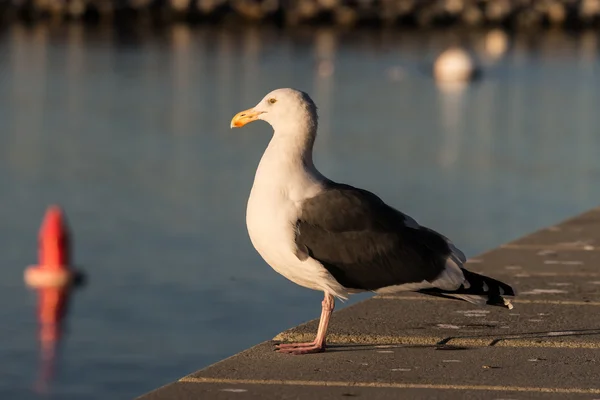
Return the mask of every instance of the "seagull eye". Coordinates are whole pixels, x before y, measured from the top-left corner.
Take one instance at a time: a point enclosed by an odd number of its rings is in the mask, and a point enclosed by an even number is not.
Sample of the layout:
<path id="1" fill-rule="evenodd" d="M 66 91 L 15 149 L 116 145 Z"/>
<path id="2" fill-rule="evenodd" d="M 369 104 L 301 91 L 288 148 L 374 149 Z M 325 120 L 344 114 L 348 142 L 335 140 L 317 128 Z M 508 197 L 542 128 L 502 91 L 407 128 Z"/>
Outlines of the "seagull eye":
<path id="1" fill-rule="evenodd" d="M 270 98 L 268 101 L 269 104 L 273 104 L 276 103 L 277 100 L 274 98 Z"/>

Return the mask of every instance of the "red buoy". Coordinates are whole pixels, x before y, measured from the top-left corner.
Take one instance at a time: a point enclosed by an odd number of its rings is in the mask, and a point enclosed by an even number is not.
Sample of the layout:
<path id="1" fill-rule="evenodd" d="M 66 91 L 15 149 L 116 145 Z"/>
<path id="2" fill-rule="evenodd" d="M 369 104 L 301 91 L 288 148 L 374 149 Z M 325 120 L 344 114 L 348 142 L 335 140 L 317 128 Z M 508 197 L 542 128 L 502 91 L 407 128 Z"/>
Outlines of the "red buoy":
<path id="1" fill-rule="evenodd" d="M 53 287 L 57 288 L 66 286 L 76 282 L 79 275 L 72 267 L 71 262 L 71 241 L 69 229 L 62 210 L 59 206 L 53 205 L 47 209 L 39 234 L 39 247 L 38 252 L 39 264 L 27 268 L 25 272 L 24 277 L 26 284 L 32 287 L 38 288 Z"/>

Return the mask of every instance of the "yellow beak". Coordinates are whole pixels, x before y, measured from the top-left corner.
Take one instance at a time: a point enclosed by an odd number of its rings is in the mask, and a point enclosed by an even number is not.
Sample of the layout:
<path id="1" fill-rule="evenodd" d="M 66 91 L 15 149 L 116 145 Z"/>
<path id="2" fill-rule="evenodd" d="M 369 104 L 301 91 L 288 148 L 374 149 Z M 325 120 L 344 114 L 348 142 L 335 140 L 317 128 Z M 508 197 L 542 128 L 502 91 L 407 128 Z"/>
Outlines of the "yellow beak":
<path id="1" fill-rule="evenodd" d="M 231 121 L 230 128 L 237 128 L 242 127 L 245 125 L 258 119 L 258 116 L 264 112 L 258 112 L 251 108 L 247 110 L 242 111 L 236 114 Z"/>

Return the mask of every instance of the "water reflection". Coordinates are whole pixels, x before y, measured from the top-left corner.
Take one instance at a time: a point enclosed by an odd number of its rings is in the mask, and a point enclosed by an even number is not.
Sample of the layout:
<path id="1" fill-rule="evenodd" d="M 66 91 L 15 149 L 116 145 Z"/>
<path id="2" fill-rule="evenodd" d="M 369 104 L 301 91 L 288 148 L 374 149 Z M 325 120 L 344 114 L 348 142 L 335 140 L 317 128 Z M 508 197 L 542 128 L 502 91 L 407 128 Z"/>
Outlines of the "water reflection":
<path id="1" fill-rule="evenodd" d="M 186 26 L 180 25 L 175 25 L 172 30 L 171 35 L 172 61 L 172 84 L 173 96 L 171 108 L 171 122 L 170 131 L 175 135 L 184 135 L 191 131 L 191 126 L 185 122 L 189 122 L 189 117 L 183 114 L 188 110 L 185 106 L 191 99 L 190 93 L 192 74 L 191 68 L 193 67 L 192 60 L 190 60 L 190 47 L 192 44 L 192 37 L 190 29 Z"/>
<path id="2" fill-rule="evenodd" d="M 464 99 L 465 91 L 468 86 L 468 82 L 437 82 L 440 89 L 441 113 L 441 120 L 443 128 L 443 138 L 440 150 L 439 164 L 443 167 L 449 167 L 457 161 L 460 155 L 461 143 L 461 134 L 463 130 L 463 122 L 465 119 L 464 108 Z"/>
<path id="3" fill-rule="evenodd" d="M 312 87 L 312 95 L 313 99 L 318 105 L 320 111 L 319 132 L 323 149 L 326 150 L 330 144 L 331 132 L 331 119 L 333 95 L 335 89 L 333 76 L 335 72 L 336 55 L 337 45 L 337 38 L 332 29 L 321 29 L 316 32 L 314 40 L 314 53 L 316 68 L 314 83 Z"/>
<path id="4" fill-rule="evenodd" d="M 37 392 L 45 394 L 49 393 L 52 380 L 54 376 L 60 346 L 62 342 L 65 322 L 72 290 L 82 284 L 84 280 L 84 274 L 74 268 L 72 257 L 72 236 L 61 208 L 57 206 L 50 206 L 47 210 L 39 232 L 38 253 L 38 263 L 26 269 L 24 275 L 25 284 L 37 293 L 38 323 L 38 331 L 40 358 L 38 379 L 34 388 Z"/>
<path id="5" fill-rule="evenodd" d="M 163 32 L 87 29 L 76 27 L 12 27 L 0 42 L 4 57 L 0 62 L 0 201 L 1 265 L 23 265 L 28 262 L 31 227 L 37 225 L 36 212 L 48 202 L 62 202 L 77 222 L 81 257 L 103 267 L 91 287 L 80 295 L 70 317 L 71 332 L 55 388 L 60 399 L 132 397 L 270 337 L 292 325 L 317 316 L 311 306 L 320 294 L 297 287 L 271 271 L 250 247 L 243 214 L 254 171 L 269 138 L 269 127 L 258 122 L 239 133 L 227 128 L 233 112 L 254 105 L 271 89 L 290 86 L 307 90 L 318 103 L 321 128 L 314 160 L 327 176 L 373 190 L 399 208 L 448 235 L 471 256 L 527 232 L 597 204 L 600 193 L 596 150 L 600 145 L 600 115 L 595 108 L 599 102 L 598 33 L 537 35 L 489 33 L 465 34 L 318 30 L 280 31 L 271 28 L 225 29 L 178 27 Z M 0 330 L 0 354 L 12 368 L 8 398 L 17 398 L 29 383 L 32 355 L 30 314 L 18 275 L 5 268 L 0 271 L 2 315 L 15 323 L 5 332 Z M 457 43 L 486 60 L 481 82 L 448 92 L 418 70 L 441 50 Z M 489 35 L 503 36 L 505 44 L 497 44 Z"/>
<path id="6" fill-rule="evenodd" d="M 32 172 L 41 167 L 40 151 L 32 148 L 33 153 L 26 157 L 18 156 L 26 152 L 30 144 L 26 142 L 27 138 L 33 141 L 39 139 L 43 122 L 43 118 L 47 68 L 46 69 L 48 30 L 45 26 L 41 26 L 29 31 L 20 26 L 14 26 L 10 31 L 11 40 L 9 41 L 10 67 L 9 73 L 13 73 L 9 82 L 11 86 L 11 98 L 18 103 L 18 107 L 23 111 L 14 115 L 14 134 L 9 136 L 16 151 L 10 151 L 6 153 L 11 160 Z"/>
<path id="7" fill-rule="evenodd" d="M 60 354 L 61 343 L 63 339 L 66 320 L 72 289 L 68 287 L 63 288 L 44 288 L 36 290 L 38 299 L 38 309 L 39 331 L 38 335 L 40 347 L 40 353 L 38 371 L 38 377 L 34 387 L 35 391 L 41 394 L 47 394 L 51 393 L 51 385 L 56 373 L 57 365 Z"/>

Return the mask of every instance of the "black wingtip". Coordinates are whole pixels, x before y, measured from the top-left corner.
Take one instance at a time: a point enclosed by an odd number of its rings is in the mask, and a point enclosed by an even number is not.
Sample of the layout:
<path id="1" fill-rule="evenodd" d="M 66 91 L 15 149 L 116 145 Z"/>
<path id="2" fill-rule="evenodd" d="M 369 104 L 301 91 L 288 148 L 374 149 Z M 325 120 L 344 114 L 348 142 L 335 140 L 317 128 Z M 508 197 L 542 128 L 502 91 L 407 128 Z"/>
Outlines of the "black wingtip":
<path id="1" fill-rule="evenodd" d="M 488 305 L 504 307 L 510 310 L 512 310 L 514 307 L 511 301 L 510 300 L 500 296 L 496 298 L 492 298 L 488 299 L 487 303 Z"/>
<path id="2" fill-rule="evenodd" d="M 486 276 L 471 272 L 463 268 L 462 270 L 465 278 L 465 284 L 458 289 L 453 291 L 445 291 L 438 288 L 420 290 L 419 292 L 430 295 L 461 300 L 475 304 L 497 306 L 509 309 L 510 310 L 514 308 L 512 302 L 504 296 L 511 297 L 516 296 L 515 290 L 508 284 Z"/>

